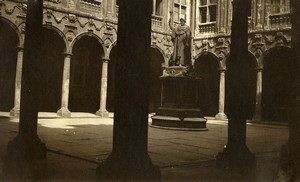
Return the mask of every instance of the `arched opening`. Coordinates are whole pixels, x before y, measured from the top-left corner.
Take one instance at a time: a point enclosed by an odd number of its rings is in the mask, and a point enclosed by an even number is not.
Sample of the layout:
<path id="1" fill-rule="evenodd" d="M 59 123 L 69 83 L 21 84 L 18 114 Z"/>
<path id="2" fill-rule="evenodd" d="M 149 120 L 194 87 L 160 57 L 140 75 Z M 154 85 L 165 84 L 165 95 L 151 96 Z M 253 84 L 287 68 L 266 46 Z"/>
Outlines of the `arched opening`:
<path id="1" fill-rule="evenodd" d="M 70 111 L 81 112 L 88 112 L 95 113 L 99 109 L 100 101 L 101 73 L 102 75 L 102 64 L 101 60 L 103 53 L 103 49 L 99 42 L 94 37 L 88 36 L 84 36 L 76 41 L 72 51 L 73 55 L 71 59 L 70 87 L 69 107 Z"/>
<path id="2" fill-rule="evenodd" d="M 10 111 L 14 106 L 15 81 L 16 74 L 17 54 L 17 47 L 19 39 L 18 38 L 17 34 L 13 28 L 7 23 L 1 20 L 0 21 L 0 111 Z"/>
<path id="3" fill-rule="evenodd" d="M 163 71 L 162 64 L 163 62 L 164 64 L 164 58 L 163 56 L 158 49 L 154 48 L 151 48 L 150 53 L 150 84 L 149 107 L 149 111 L 150 113 L 155 112 L 158 107 L 160 106 L 161 96 L 161 83 L 159 77 L 162 76 Z"/>
<path id="4" fill-rule="evenodd" d="M 288 94 L 290 91 L 292 83 L 291 84 L 292 78 L 292 71 L 293 66 L 292 65 L 291 52 L 289 48 L 277 47 L 269 51 L 269 52 L 265 57 L 263 61 L 264 66 L 263 73 L 263 78 L 262 101 L 262 119 L 269 121 L 285 121 L 287 117 L 287 110 Z"/>
<path id="5" fill-rule="evenodd" d="M 219 67 L 219 61 L 213 54 L 209 53 L 208 54 L 204 54 L 200 56 L 195 60 L 194 64 L 195 70 L 197 75 L 201 77 L 201 84 L 202 84 L 200 88 L 202 88 L 201 95 L 201 101 L 200 99 L 201 107 L 204 116 L 213 116 L 213 117 L 218 113 L 219 93 L 219 82 L 220 78 Z"/>
<path id="6" fill-rule="evenodd" d="M 114 112 L 114 81 L 115 77 L 114 73 L 116 60 L 117 56 L 117 49 L 115 45 L 110 52 L 110 59 L 108 63 L 108 75 L 107 92 L 107 103 L 106 108 L 108 112 Z"/>
<path id="7" fill-rule="evenodd" d="M 245 80 L 248 80 L 246 84 L 247 84 L 247 88 L 245 92 L 244 94 L 243 92 L 243 97 L 246 101 L 247 105 L 246 103 L 244 110 L 244 114 L 246 117 L 246 119 L 252 119 L 255 113 L 256 93 L 257 73 L 257 68 L 256 70 L 257 65 L 256 58 L 249 51 L 246 57 L 242 59 L 246 59 L 247 60 L 245 63 L 243 71 L 242 69 L 243 75 Z M 225 82 L 225 88 L 226 92 L 225 99 L 225 113 L 229 116 L 230 116 L 230 112 L 229 103 L 230 96 L 235 97 L 235 96 L 231 94 L 231 86 L 229 80 L 230 70 L 229 65 L 230 67 L 230 56 L 229 56 L 226 62 L 227 64 L 227 68 Z"/>
<path id="8" fill-rule="evenodd" d="M 42 89 L 40 95 L 39 111 L 55 112 L 60 109 L 61 100 L 62 80 L 63 73 L 64 57 L 65 44 L 61 36 L 55 31 L 47 28 L 43 28 L 42 37 L 43 42 L 41 50 L 42 59 L 41 65 L 43 68 L 43 73 L 42 77 L 43 81 Z"/>

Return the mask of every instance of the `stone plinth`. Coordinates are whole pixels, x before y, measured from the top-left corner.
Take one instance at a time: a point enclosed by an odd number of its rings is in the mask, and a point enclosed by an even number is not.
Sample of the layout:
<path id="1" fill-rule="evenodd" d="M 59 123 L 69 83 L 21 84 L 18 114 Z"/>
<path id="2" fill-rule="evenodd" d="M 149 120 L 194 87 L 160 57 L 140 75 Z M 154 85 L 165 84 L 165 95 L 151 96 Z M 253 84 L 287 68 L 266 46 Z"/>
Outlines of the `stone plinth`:
<path id="1" fill-rule="evenodd" d="M 200 96 L 201 90 L 200 85 L 201 79 L 193 76 L 189 76 L 189 73 L 186 67 L 178 66 L 173 66 L 165 69 L 162 77 L 160 78 L 162 86 L 161 93 L 161 105 L 158 109 L 156 113 L 152 118 L 152 126 L 161 127 L 183 129 L 192 129 L 207 130 L 206 125 L 206 121 L 203 117 L 200 106 Z"/>

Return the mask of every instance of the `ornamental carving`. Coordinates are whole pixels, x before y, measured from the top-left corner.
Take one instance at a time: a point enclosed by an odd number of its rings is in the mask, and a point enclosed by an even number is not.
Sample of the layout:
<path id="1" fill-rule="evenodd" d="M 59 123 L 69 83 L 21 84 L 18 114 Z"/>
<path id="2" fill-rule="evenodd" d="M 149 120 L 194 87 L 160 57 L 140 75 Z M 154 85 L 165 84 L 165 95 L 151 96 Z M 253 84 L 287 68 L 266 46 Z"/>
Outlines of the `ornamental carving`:
<path id="1" fill-rule="evenodd" d="M 269 47 L 276 46 L 288 46 L 290 44 L 291 40 L 287 38 L 287 36 L 282 32 L 276 32 L 275 35 L 271 36 L 265 36 L 264 41 L 265 39 L 265 41 Z"/>
<path id="2" fill-rule="evenodd" d="M 78 19 L 76 15 L 72 14 L 69 14 L 68 17 L 68 19 L 71 24 L 75 24 Z"/>
<path id="3" fill-rule="evenodd" d="M 3 7 L 4 9 L 6 14 L 10 15 L 14 13 L 16 9 L 20 10 L 22 13 L 26 14 L 27 10 L 27 5 L 22 3 L 19 3 L 15 5 L 11 8 L 8 8 L 6 4 L 5 5 L 4 1 L 1 1 L 0 4 L 0 11 Z"/>
<path id="4" fill-rule="evenodd" d="M 215 45 L 213 42 L 213 40 L 205 39 L 201 40 L 203 41 L 197 41 L 195 44 L 196 49 L 200 50 L 201 48 L 202 50 L 202 51 L 206 52 L 214 47 Z"/>
<path id="5" fill-rule="evenodd" d="M 226 39 L 227 38 L 218 38 L 217 41 L 216 45 L 216 49 L 226 49 L 228 47 L 228 43 Z"/>

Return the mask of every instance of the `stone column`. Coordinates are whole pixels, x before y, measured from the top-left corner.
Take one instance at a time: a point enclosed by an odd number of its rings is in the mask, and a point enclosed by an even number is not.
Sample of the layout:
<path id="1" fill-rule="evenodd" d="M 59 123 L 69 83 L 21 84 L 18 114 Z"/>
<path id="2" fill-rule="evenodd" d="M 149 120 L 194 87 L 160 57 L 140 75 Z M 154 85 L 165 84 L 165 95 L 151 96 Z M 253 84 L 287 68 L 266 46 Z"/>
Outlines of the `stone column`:
<path id="1" fill-rule="evenodd" d="M 28 171 L 30 167 L 35 166 L 32 170 L 40 170 L 41 166 L 36 166 L 38 161 L 46 158 L 46 147 L 44 143 L 42 143 L 37 134 L 37 124 L 39 100 L 39 94 L 41 91 L 44 80 L 42 79 L 44 71 L 43 68 L 43 61 L 41 53 L 42 37 L 43 0 L 37 0 L 33 1 L 28 1 L 27 4 L 26 29 L 25 35 L 24 52 L 23 67 L 22 74 L 20 114 L 19 129 L 18 136 L 8 143 L 6 159 L 6 170 L 15 170 L 17 175 L 31 175 Z M 31 165 L 27 166 L 25 164 L 32 162 Z"/>
<path id="2" fill-rule="evenodd" d="M 290 0 L 291 18 L 292 27 L 291 32 L 291 49 L 294 62 L 293 70 L 290 71 L 293 73 L 293 83 L 291 88 L 289 97 L 290 101 L 288 107 L 288 117 L 287 119 L 289 123 L 289 138 L 286 144 L 282 146 L 280 157 L 279 168 L 277 178 L 274 182 L 289 181 L 300 181 L 300 51 L 299 53 L 300 45 L 300 9 L 300 0 Z"/>
<path id="3" fill-rule="evenodd" d="M 152 0 L 153 2 L 152 14 L 155 15 L 156 13 L 156 0 Z"/>
<path id="4" fill-rule="evenodd" d="M 262 73 L 263 69 L 261 68 L 257 68 L 257 77 L 256 94 L 256 99 L 255 114 L 253 120 L 257 121 L 261 121 L 261 108 L 262 110 L 261 106 L 262 92 Z"/>
<path id="5" fill-rule="evenodd" d="M 10 112 L 10 116 L 17 117 L 19 117 L 20 109 L 21 90 L 21 81 L 22 73 L 23 55 L 23 49 L 22 47 L 18 47 L 17 62 L 16 72 L 15 85 L 15 92 L 14 103 L 14 107 Z"/>
<path id="6" fill-rule="evenodd" d="M 60 110 L 57 111 L 57 115 L 63 117 L 71 117 L 71 113 L 68 108 L 69 91 L 70 83 L 69 85 L 70 79 L 70 66 L 71 54 L 67 54 L 66 52 L 64 59 L 63 79 L 62 82 L 62 91 L 61 106 Z"/>
<path id="7" fill-rule="evenodd" d="M 146 0 L 128 0 L 124 1 L 119 1 L 120 5 L 120 9 L 118 19 L 118 28 L 117 59 L 115 67 L 115 89 L 114 98 L 115 104 L 114 111 L 114 120 L 113 145 L 112 152 L 104 163 L 97 168 L 97 172 L 98 180 L 103 181 L 160 181 L 160 172 L 158 167 L 153 165 L 148 153 L 148 110 L 150 90 L 150 66 L 151 25 L 152 1 Z"/>
<path id="8" fill-rule="evenodd" d="M 103 59 L 102 68 L 101 84 L 100 95 L 100 109 L 96 112 L 96 116 L 97 115 L 101 117 L 108 117 L 109 115 L 108 111 L 106 110 L 107 92 L 107 88 L 108 70 L 108 61 L 107 59 Z"/>
<path id="9" fill-rule="evenodd" d="M 225 69 L 220 69 L 220 78 L 219 95 L 219 112 L 215 117 L 216 119 L 221 120 L 226 120 L 227 118 L 226 114 L 224 113 L 225 103 Z"/>
<path id="10" fill-rule="evenodd" d="M 253 172 L 255 172 L 255 156 L 251 153 L 246 144 L 246 126 L 247 110 L 250 104 L 248 98 L 252 89 L 250 85 L 248 84 L 249 76 L 245 70 L 248 69 L 248 60 L 244 58 L 248 53 L 248 18 L 247 14 L 250 7 L 250 1 L 245 3 L 245 0 L 233 0 L 232 32 L 231 35 L 230 60 L 227 64 L 226 71 L 228 92 L 228 114 L 227 112 L 228 120 L 228 141 L 223 150 L 217 156 L 217 166 L 218 166 L 224 169 L 233 171 L 243 175 L 253 176 Z"/>

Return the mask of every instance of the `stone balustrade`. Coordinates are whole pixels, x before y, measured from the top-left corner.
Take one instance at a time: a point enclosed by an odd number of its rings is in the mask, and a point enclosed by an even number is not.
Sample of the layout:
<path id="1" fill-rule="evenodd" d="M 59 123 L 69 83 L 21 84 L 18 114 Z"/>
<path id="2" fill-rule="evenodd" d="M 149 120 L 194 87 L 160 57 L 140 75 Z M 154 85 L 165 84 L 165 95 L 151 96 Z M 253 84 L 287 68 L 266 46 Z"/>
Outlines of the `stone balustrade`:
<path id="1" fill-rule="evenodd" d="M 210 23 L 200 24 L 199 27 L 199 32 L 202 33 L 212 33 L 216 32 L 216 23 L 214 22 L 208 22 Z"/>
<path id="2" fill-rule="evenodd" d="M 152 15 L 152 26 L 158 28 L 162 28 L 163 26 L 163 17 L 161 16 L 156 15 Z"/>
<path id="3" fill-rule="evenodd" d="M 280 13 L 282 14 L 277 14 L 271 15 L 269 16 L 270 26 L 272 27 L 285 26 L 289 26 L 291 22 L 290 21 L 290 13 Z"/>

